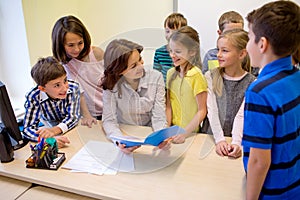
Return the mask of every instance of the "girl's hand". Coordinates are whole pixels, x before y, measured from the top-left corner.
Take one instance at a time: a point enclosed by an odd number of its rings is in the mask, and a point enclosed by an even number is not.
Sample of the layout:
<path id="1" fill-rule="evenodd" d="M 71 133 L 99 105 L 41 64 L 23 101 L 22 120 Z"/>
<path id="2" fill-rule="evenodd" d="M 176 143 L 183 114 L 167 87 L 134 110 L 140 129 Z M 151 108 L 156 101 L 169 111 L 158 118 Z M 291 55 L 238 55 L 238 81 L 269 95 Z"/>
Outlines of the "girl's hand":
<path id="1" fill-rule="evenodd" d="M 229 150 L 230 148 L 228 156 L 230 157 L 237 158 L 241 156 L 242 154 L 241 146 L 235 144 L 231 144 L 230 146 L 229 144 Z"/>
<path id="2" fill-rule="evenodd" d="M 184 143 L 186 138 L 185 134 L 180 134 L 176 135 L 170 138 L 172 138 L 172 143 L 179 144 Z"/>
<path id="3" fill-rule="evenodd" d="M 167 138 L 167 139 L 160 143 L 158 146 L 159 149 L 168 150 L 172 147 L 171 146 L 172 138 Z"/>
<path id="4" fill-rule="evenodd" d="M 230 147 L 227 143 L 226 141 L 221 141 L 217 143 L 216 146 L 216 153 L 221 156 L 228 156 L 230 148 Z"/>
<path id="5" fill-rule="evenodd" d="M 142 146 L 135 146 L 126 148 L 126 145 L 118 143 L 117 144 L 121 151 L 125 153 L 126 154 L 130 154 L 131 153 L 140 147 Z"/>
<path id="6" fill-rule="evenodd" d="M 97 119 L 91 116 L 89 117 L 83 117 L 81 120 L 81 125 L 86 126 L 88 126 L 90 129 L 92 126 L 92 124 L 97 124 Z"/>

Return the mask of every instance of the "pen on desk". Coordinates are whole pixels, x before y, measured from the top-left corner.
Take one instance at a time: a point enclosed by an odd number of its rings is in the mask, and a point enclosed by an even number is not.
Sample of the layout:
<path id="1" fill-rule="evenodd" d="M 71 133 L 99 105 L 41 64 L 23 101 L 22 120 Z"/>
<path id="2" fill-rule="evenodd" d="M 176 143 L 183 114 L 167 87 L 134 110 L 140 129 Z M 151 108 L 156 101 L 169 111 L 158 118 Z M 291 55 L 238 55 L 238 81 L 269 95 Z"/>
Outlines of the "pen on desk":
<path id="1" fill-rule="evenodd" d="M 30 145 L 31 151 L 34 151 L 35 148 L 34 147 L 31 143 Z"/>
<path id="2" fill-rule="evenodd" d="M 40 144 L 41 142 L 41 148 L 43 148 L 44 144 L 44 138 L 42 138 Z"/>

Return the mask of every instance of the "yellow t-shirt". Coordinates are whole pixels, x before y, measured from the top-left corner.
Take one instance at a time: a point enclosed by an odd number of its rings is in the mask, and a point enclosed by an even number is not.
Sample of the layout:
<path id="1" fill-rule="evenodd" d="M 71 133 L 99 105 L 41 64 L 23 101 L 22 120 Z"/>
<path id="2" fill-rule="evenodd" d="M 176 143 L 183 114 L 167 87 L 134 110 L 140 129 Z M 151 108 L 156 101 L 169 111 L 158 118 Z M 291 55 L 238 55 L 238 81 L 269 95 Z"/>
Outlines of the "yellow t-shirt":
<path id="1" fill-rule="evenodd" d="M 207 91 L 207 84 L 206 80 L 201 71 L 198 67 L 194 67 L 188 71 L 185 77 L 180 78 L 178 74 L 169 87 L 169 81 L 172 75 L 175 71 L 175 68 L 171 68 L 167 73 L 167 88 L 170 92 L 170 99 L 172 110 L 172 124 L 177 125 L 184 128 L 188 125 L 195 115 L 198 110 L 196 99 L 196 95 L 204 91 Z M 197 128 L 196 132 L 200 131 Z"/>

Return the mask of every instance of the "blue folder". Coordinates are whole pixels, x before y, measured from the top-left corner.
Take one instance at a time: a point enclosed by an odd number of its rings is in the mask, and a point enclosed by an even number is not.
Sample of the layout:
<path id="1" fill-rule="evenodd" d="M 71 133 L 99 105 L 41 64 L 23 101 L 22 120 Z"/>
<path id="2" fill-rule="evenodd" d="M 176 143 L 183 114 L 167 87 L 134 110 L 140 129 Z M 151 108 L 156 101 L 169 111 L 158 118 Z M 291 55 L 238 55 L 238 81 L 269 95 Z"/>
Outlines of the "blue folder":
<path id="1" fill-rule="evenodd" d="M 144 145 L 150 145 L 157 146 L 166 139 L 175 135 L 184 133 L 185 131 L 184 129 L 180 127 L 175 125 L 152 133 L 145 138 L 141 138 L 130 136 L 125 136 L 127 135 L 121 136 L 111 136 L 111 140 L 112 139 L 119 142 L 119 143 L 124 144 L 128 147 Z"/>

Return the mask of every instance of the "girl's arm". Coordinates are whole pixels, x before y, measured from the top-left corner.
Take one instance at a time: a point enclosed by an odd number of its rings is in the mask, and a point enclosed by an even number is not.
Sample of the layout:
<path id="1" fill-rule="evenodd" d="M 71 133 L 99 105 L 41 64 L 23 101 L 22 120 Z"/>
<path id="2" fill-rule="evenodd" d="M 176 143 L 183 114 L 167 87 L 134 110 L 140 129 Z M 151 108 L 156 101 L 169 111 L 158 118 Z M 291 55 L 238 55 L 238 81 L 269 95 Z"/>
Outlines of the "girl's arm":
<path id="1" fill-rule="evenodd" d="M 232 144 L 241 145 L 242 137 L 243 133 L 244 115 L 244 103 L 245 105 L 244 99 L 236 115 L 233 123 L 232 134 Z"/>
<path id="2" fill-rule="evenodd" d="M 183 134 L 176 135 L 172 137 L 172 142 L 175 143 L 181 143 L 185 142 L 185 138 L 189 137 L 191 136 L 193 131 L 198 128 L 200 124 L 204 119 L 207 113 L 207 108 L 206 104 L 207 98 L 207 93 L 208 92 L 204 91 L 200 93 L 195 96 L 198 108 L 198 110 L 197 112 L 191 121 L 185 128 L 185 131 L 187 131 Z"/>
<path id="3" fill-rule="evenodd" d="M 228 156 L 236 158 L 240 157 L 242 155 L 241 144 L 243 132 L 244 116 L 244 99 L 238 111 L 238 112 L 235 117 L 233 124 L 232 133 L 232 140 L 229 150 Z"/>
<path id="4" fill-rule="evenodd" d="M 216 96 L 213 90 L 211 74 L 209 70 L 205 75 L 207 82 L 208 86 L 207 105 L 207 115 L 209 122 L 215 141 L 216 144 L 222 141 L 225 141 L 225 139 L 222 127 L 220 122 L 218 108 L 216 100 Z"/>
<path id="5" fill-rule="evenodd" d="M 207 113 L 207 104 L 206 106 L 207 98 L 207 92 L 205 91 L 206 92 L 202 92 L 196 95 L 196 100 L 198 108 L 198 110 L 197 112 L 191 121 L 185 128 L 187 136 L 191 136 L 190 135 L 194 130 L 198 128 L 200 124 L 204 119 Z"/>
<path id="6" fill-rule="evenodd" d="M 167 90 L 167 92 L 166 97 L 167 95 L 166 102 L 166 114 L 168 126 L 171 126 L 172 122 L 172 110 L 170 100 L 169 94 L 169 90 Z"/>
<path id="7" fill-rule="evenodd" d="M 87 106 L 84 95 L 82 94 L 84 93 L 81 93 L 80 98 L 80 111 L 83 118 L 81 120 L 81 124 L 84 125 L 89 126 L 87 127 L 91 128 L 93 123 L 96 124 L 97 124 L 97 119 L 94 118 L 90 113 Z"/>

